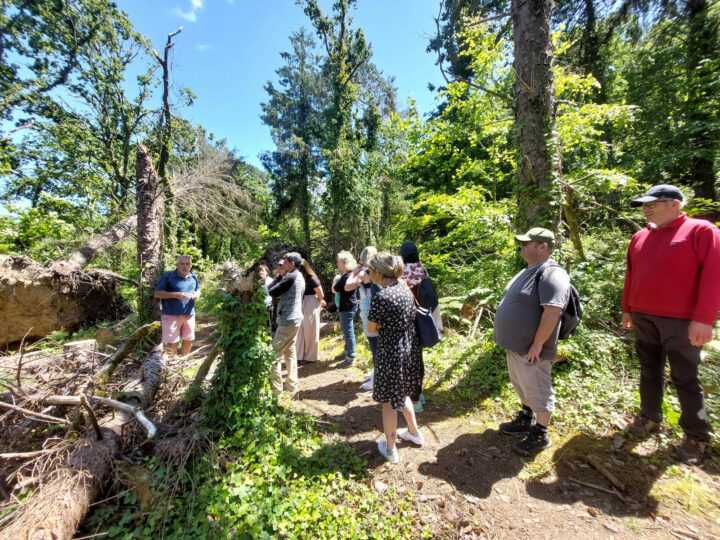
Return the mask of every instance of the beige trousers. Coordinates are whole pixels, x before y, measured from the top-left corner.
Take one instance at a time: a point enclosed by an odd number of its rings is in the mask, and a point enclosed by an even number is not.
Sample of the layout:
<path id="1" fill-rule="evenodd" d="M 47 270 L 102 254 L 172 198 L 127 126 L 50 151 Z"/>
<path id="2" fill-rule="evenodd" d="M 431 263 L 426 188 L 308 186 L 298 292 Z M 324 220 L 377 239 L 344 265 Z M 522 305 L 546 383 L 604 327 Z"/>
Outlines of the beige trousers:
<path id="1" fill-rule="evenodd" d="M 288 392 L 294 393 L 297 388 L 298 383 L 297 366 L 297 358 L 295 344 L 300 323 L 295 324 L 283 325 L 278 326 L 272 343 L 275 355 L 275 363 L 271 371 L 271 380 L 272 390 L 275 395 L 279 395 L 283 390 L 282 362 L 285 361 L 287 370 L 287 377 L 286 388 Z"/>
<path id="2" fill-rule="evenodd" d="M 302 303 L 303 320 L 298 331 L 296 347 L 298 359 L 314 362 L 318 360 L 319 353 L 320 307 L 320 303 L 316 295 L 304 295 Z"/>

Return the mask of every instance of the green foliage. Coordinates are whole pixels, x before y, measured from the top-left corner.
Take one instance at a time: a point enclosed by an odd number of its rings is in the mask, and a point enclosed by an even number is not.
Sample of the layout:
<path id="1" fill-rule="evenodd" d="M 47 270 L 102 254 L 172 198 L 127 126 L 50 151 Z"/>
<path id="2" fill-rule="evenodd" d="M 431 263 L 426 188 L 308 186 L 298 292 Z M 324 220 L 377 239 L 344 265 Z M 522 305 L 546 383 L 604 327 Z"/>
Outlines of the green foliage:
<path id="1" fill-rule="evenodd" d="M 270 368 L 274 360 L 274 355 L 268 341 L 267 313 L 263 299 L 266 291 L 258 287 L 253 301 L 243 304 L 238 297 L 225 293 L 218 324 L 219 338 L 217 344 L 224 354 L 222 360 L 218 365 L 212 380 L 212 387 L 206 403 L 207 415 L 211 422 L 222 431 L 241 425 L 249 418 L 262 418 L 273 401 L 269 383 Z"/>
<path id="2" fill-rule="evenodd" d="M 63 199 L 42 193 L 35 208 L 16 205 L 6 205 L 8 215 L 0 217 L 0 254 L 25 254 L 34 258 L 40 262 L 60 258 L 69 251 L 68 247 L 74 247 L 78 231 L 91 229 L 92 224 L 86 208 Z"/>
<path id="3" fill-rule="evenodd" d="M 476 186 L 460 188 L 454 195 L 431 195 L 416 203 L 411 214 L 398 221 L 396 226 L 417 243 L 423 264 L 428 270 L 439 291 L 445 306 L 451 310 L 447 315 L 469 302 L 474 306 L 496 305 L 508 280 L 519 267 L 516 262 L 516 247 L 509 230 L 512 219 L 511 207 L 508 201 L 490 202 L 488 191 Z"/>

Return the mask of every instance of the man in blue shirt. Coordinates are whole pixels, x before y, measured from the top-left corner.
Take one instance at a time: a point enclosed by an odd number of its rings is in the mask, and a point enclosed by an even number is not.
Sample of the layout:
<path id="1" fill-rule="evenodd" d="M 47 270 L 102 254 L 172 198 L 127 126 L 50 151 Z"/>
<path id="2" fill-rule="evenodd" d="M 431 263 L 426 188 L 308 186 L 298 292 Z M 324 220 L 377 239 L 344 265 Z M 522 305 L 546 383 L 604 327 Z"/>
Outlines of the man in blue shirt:
<path id="1" fill-rule="evenodd" d="M 177 354 L 178 342 L 182 340 L 181 355 L 185 356 L 189 353 L 194 339 L 195 321 L 194 301 L 200 298 L 200 289 L 197 276 L 190 271 L 192 264 L 190 257 L 183 255 L 178 258 L 176 270 L 165 272 L 161 277 L 155 289 L 154 297 L 160 299 L 162 304 L 162 340 L 166 355 L 173 356 Z"/>

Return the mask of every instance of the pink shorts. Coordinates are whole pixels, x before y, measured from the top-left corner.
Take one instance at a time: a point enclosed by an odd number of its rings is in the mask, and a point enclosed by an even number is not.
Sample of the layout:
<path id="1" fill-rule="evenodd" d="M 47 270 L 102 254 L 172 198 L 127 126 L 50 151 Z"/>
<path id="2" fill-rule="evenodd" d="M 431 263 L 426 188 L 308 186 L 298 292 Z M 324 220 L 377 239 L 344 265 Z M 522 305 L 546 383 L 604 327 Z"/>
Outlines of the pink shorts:
<path id="1" fill-rule="evenodd" d="M 195 338 L 195 315 L 162 315 L 161 319 L 162 325 L 162 343 L 178 343 L 181 339 L 184 341 L 193 341 Z"/>

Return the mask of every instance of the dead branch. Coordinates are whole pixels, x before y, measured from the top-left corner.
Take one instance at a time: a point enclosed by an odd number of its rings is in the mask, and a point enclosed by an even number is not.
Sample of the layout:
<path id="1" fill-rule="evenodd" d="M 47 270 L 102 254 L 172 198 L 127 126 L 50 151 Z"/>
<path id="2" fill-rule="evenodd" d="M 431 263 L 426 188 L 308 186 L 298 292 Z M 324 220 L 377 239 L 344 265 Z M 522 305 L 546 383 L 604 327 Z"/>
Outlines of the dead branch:
<path id="1" fill-rule="evenodd" d="M 86 410 L 88 414 L 89 420 L 95 432 L 97 440 L 102 440 L 103 436 L 96 417 L 95 413 L 86 396 L 81 394 L 80 398 L 80 402 Z"/>
<path id="2" fill-rule="evenodd" d="M 120 453 L 122 448 L 132 441 L 133 430 L 124 429 L 125 424 L 132 418 L 131 413 L 121 410 L 111 418 L 106 417 L 99 422 L 103 433 L 103 440 L 99 441 L 89 437 L 85 437 L 76 442 L 69 457 L 62 462 L 62 468 L 41 485 L 37 493 L 23 505 L 15 520 L 2 531 L 9 538 L 20 538 L 68 540 L 72 537 L 92 502 L 101 492 L 103 484 L 112 469 L 113 461 Z M 129 392 L 138 391 L 138 397 L 133 397 L 134 403 L 127 406 L 141 409 L 149 406 L 165 374 L 160 347 L 156 347 L 145 361 L 146 381 L 137 380 L 124 389 Z M 93 397 L 89 400 L 94 403 L 98 398 Z"/>
<path id="3" fill-rule="evenodd" d="M 22 368 L 22 364 L 25 351 L 25 340 L 30 332 L 32 331 L 32 326 L 25 334 L 21 341 L 19 351 L 19 355 L 17 368 L 16 375 L 17 386 L 18 390 L 22 390 L 21 372 Z"/>
<path id="4" fill-rule="evenodd" d="M 594 468 L 604 476 L 616 487 L 621 491 L 625 491 L 625 485 L 603 465 L 599 458 L 589 453 L 586 458 L 587 462 Z"/>
<path id="5" fill-rule="evenodd" d="M 137 281 L 131 278 L 126 277 L 116 273 L 108 270 L 97 269 L 93 269 L 88 271 L 89 274 L 93 274 L 106 276 L 118 281 L 126 282 L 131 284 L 137 287 L 139 285 Z"/>
<path id="6" fill-rule="evenodd" d="M 30 410 L 14 405 L 8 404 L 9 403 L 0 402 L 0 408 L 4 408 L 9 409 L 30 417 L 34 420 L 40 420 L 52 422 L 56 423 L 69 424 L 68 420 L 48 415 Z"/>
<path id="7" fill-rule="evenodd" d="M 473 325 L 470 333 L 467 339 L 468 342 L 472 341 L 476 332 L 479 322 L 480 319 L 484 311 L 484 307 L 481 307 L 473 323 Z"/>
<path id="8" fill-rule="evenodd" d="M 197 372 L 193 380 L 192 385 L 199 385 L 203 382 L 216 358 L 220 352 L 220 349 L 215 345 L 208 356 L 203 362 Z"/>
<path id="9" fill-rule="evenodd" d="M 28 452 L 4 453 L 0 453 L 0 459 L 9 459 L 7 460 L 16 459 L 27 459 L 36 457 L 45 454 L 51 453 L 57 450 L 53 448 L 48 448 L 40 450 Z"/>
<path id="10" fill-rule="evenodd" d="M 144 325 L 132 333 L 126 340 L 122 342 L 118 348 L 109 359 L 108 364 L 95 375 L 95 381 L 101 387 L 105 386 L 121 361 L 125 359 L 141 343 L 144 338 L 160 328 L 161 323 L 156 321 Z"/>
<path id="11" fill-rule="evenodd" d="M 135 416 L 138 421 L 147 431 L 147 439 L 153 438 L 157 430 L 153 423 L 148 420 L 142 409 L 117 400 L 96 396 L 91 396 L 87 398 L 84 396 L 67 396 L 56 395 L 52 396 L 47 396 L 41 399 L 43 404 L 56 406 L 61 405 L 67 406 L 74 405 L 84 405 L 82 402 L 83 398 L 96 404 L 108 406 L 113 409 L 122 411 Z"/>
<path id="12" fill-rule="evenodd" d="M 580 480 L 573 477 L 569 477 L 568 480 L 573 483 L 586 487 L 594 489 L 598 491 L 616 496 L 623 502 L 629 502 L 628 498 L 624 496 L 615 489 L 608 489 L 601 486 Z"/>

